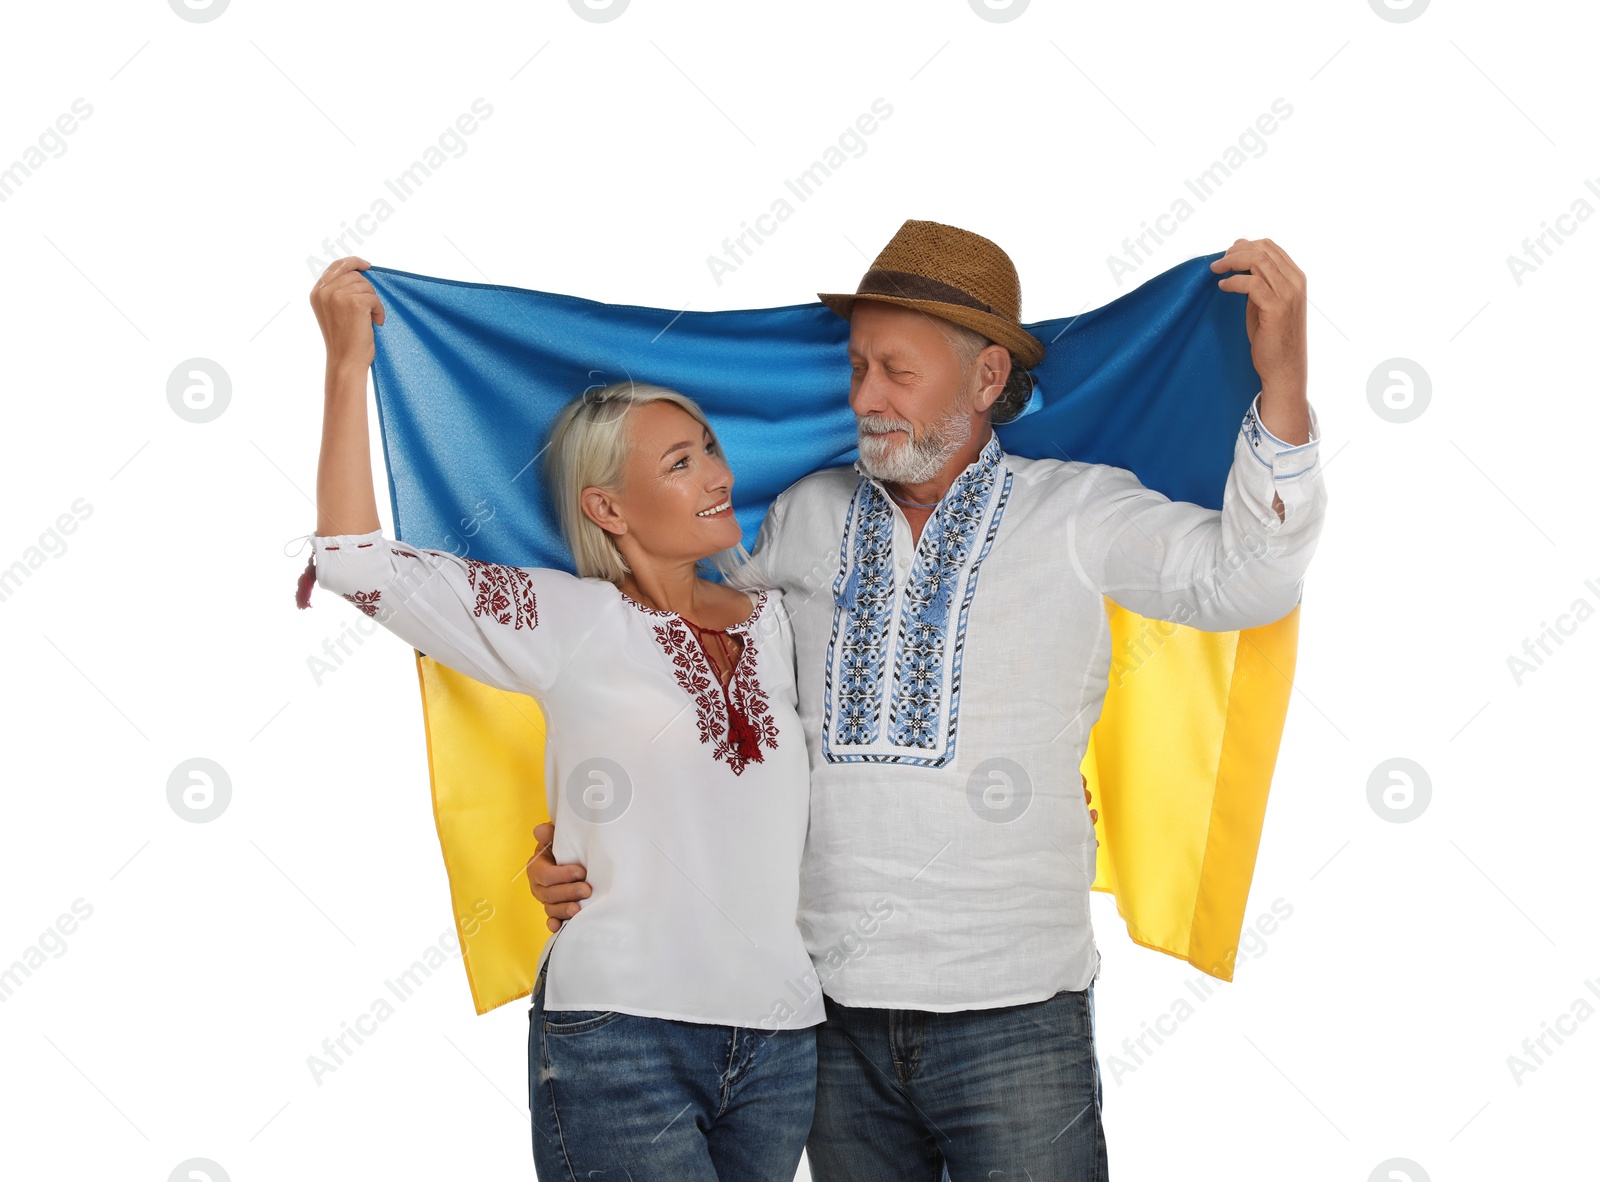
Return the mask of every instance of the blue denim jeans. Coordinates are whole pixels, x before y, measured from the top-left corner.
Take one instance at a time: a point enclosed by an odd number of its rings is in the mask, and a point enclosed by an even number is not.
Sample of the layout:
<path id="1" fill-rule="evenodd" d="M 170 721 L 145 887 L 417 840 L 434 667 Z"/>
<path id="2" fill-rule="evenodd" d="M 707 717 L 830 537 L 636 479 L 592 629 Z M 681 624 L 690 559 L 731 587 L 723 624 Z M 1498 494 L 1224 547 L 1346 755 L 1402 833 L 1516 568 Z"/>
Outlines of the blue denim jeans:
<path id="1" fill-rule="evenodd" d="M 1109 1175 L 1101 1119 L 1102 1088 L 1093 1038 L 1093 985 L 1082 991 L 1063 991 L 1039 1003 L 949 1013 L 846 1007 L 825 998 L 827 1020 L 817 1028 L 818 1092 L 807 1157 L 814 1182 L 973 1182 L 995 1178 L 1056 1182 L 1103 1182 Z"/>
<path id="2" fill-rule="evenodd" d="M 540 1182 L 588 1182 L 592 1178 L 639 1182 L 793 1182 L 812 1120 L 816 1085 L 816 1027 L 777 1031 L 659 1019 L 606 1011 L 547 1011 L 544 1007 L 544 975 L 541 970 L 530 1010 L 529 1087 L 535 1169 Z"/>

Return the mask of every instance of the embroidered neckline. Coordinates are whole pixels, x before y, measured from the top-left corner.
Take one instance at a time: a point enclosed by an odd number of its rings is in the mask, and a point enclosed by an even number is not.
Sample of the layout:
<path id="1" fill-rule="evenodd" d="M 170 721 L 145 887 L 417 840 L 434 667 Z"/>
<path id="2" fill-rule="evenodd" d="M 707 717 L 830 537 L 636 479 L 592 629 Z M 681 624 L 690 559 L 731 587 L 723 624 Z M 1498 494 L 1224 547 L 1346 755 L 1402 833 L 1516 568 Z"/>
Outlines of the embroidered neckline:
<path id="1" fill-rule="evenodd" d="M 824 679 L 823 751 L 828 762 L 891 762 L 940 767 L 953 760 L 966 618 L 976 589 L 979 570 L 996 535 L 1013 480 L 997 435 L 991 434 L 976 459 L 955 479 L 930 516 L 913 548 L 906 584 L 897 597 L 892 499 L 882 482 L 863 474 L 846 515 L 833 591 L 835 614 Z"/>
<path id="2" fill-rule="evenodd" d="M 722 631 L 743 637 L 743 644 L 726 683 L 722 681 L 682 614 L 646 606 L 617 588 L 620 596 L 641 613 L 663 621 L 650 627 L 655 640 L 670 661 L 676 681 L 695 705 L 700 742 L 712 749 L 713 757 L 724 762 L 738 776 L 750 762 L 764 762 L 763 748 L 777 749 L 779 733 L 767 696 L 754 674 L 758 648 L 750 632 L 768 602 L 768 591 L 758 590 L 750 616 Z"/>
<path id="3" fill-rule="evenodd" d="M 710 631 L 724 631 L 728 633 L 742 635 L 748 632 L 766 604 L 768 594 L 767 590 L 759 590 L 751 612 L 745 619 L 724 629 L 706 629 Z M 687 622 L 685 617 L 677 612 L 649 607 L 625 593 L 618 586 L 617 590 L 620 597 L 644 614 L 657 617 L 668 617 Z"/>

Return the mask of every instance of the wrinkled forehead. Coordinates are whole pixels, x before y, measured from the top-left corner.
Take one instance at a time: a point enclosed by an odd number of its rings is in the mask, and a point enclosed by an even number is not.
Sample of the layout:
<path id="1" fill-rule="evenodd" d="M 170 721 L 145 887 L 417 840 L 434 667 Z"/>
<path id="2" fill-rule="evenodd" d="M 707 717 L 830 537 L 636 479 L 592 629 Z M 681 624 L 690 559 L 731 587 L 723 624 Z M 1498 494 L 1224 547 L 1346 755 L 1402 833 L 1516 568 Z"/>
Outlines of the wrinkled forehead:
<path id="1" fill-rule="evenodd" d="M 849 349 L 851 356 L 887 359 L 898 356 L 925 356 L 931 351 L 951 351 L 950 343 L 942 330 L 938 319 L 920 310 L 874 300 L 857 298 L 851 307 Z"/>

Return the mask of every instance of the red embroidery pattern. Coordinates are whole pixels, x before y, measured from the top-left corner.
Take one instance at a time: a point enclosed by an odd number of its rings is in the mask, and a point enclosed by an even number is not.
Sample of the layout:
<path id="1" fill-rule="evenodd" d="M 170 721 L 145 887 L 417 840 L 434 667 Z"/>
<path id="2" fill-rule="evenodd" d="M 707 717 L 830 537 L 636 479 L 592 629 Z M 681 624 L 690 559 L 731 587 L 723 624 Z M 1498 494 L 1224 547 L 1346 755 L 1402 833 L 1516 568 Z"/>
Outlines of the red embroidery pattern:
<path id="1" fill-rule="evenodd" d="M 525 570 L 464 557 L 471 585 L 478 595 L 473 609 L 476 616 L 487 616 L 516 629 L 537 627 L 538 621 L 536 599 L 530 576 Z"/>
<path id="2" fill-rule="evenodd" d="M 380 609 L 379 602 L 381 593 L 378 589 L 368 592 L 346 593 L 342 596 L 370 617 L 376 618 Z"/>
<path id="3" fill-rule="evenodd" d="M 488 617 L 519 630 L 525 627 L 532 629 L 538 625 L 537 602 L 531 578 L 524 569 L 467 558 L 460 558 L 467 570 L 470 585 L 475 592 L 474 615 Z M 412 552 L 391 547 L 391 554 L 419 560 L 419 556 Z"/>
<path id="4" fill-rule="evenodd" d="M 754 663 L 759 652 L 747 632 L 749 622 L 727 630 L 743 637 L 743 646 L 727 688 L 720 685 L 704 652 L 677 615 L 639 607 L 666 620 L 652 629 L 658 642 L 672 663 L 677 681 L 695 703 L 700 741 L 713 749 L 713 757 L 725 761 L 736 775 L 740 775 L 748 763 L 765 761 L 761 748 L 777 749 L 779 733 L 766 695 L 755 676 Z M 766 597 L 762 593 L 748 621 L 753 622 L 760 612 Z"/>
<path id="5" fill-rule="evenodd" d="M 754 673 L 754 664 L 758 651 L 749 636 L 745 635 L 743 652 L 731 680 L 729 694 L 731 704 L 737 707 L 736 717 L 750 732 L 749 743 L 750 757 L 757 761 L 762 761 L 760 747 L 777 750 L 779 735 L 777 724 L 770 712 L 770 704 Z M 743 659 L 747 653 L 749 658 L 749 664 Z"/>

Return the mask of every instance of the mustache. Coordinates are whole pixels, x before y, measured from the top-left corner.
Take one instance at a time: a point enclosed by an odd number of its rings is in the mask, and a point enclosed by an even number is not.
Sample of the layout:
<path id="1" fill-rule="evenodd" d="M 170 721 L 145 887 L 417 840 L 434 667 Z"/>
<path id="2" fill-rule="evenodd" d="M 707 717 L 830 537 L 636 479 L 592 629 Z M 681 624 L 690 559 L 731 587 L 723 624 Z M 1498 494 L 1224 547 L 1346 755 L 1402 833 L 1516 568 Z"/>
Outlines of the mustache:
<path id="1" fill-rule="evenodd" d="M 873 434 L 884 434 L 898 430 L 912 432 L 912 427 L 909 422 L 890 418 L 885 416 L 857 416 L 858 433 Z"/>

